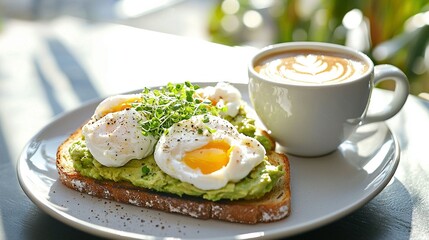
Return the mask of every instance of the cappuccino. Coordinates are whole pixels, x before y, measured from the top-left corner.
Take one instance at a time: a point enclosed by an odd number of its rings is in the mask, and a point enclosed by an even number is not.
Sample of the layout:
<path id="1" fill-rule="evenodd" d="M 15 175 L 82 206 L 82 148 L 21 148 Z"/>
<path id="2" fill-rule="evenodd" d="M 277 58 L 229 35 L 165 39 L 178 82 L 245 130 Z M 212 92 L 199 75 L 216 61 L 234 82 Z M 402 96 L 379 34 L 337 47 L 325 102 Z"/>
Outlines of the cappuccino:
<path id="1" fill-rule="evenodd" d="M 287 83 L 309 85 L 318 85 L 338 83 L 355 79 L 366 73 L 369 67 L 363 61 L 351 56 L 341 55 L 331 52 L 304 50 L 292 50 L 273 54 L 261 59 L 255 64 L 254 68 L 260 75 L 272 80 Z"/>
<path id="2" fill-rule="evenodd" d="M 409 94 L 408 80 L 405 74 L 397 68 L 391 65 L 385 64 L 375 66 L 369 57 L 364 54 L 346 46 L 317 42 L 288 42 L 268 46 L 262 49 L 251 58 L 247 68 L 249 79 L 249 97 L 256 113 L 263 124 L 271 133 L 281 150 L 294 155 L 312 157 L 325 155 L 334 151 L 359 127 L 366 124 L 387 120 L 396 114 L 402 108 Z M 384 107 L 376 108 L 380 111 L 369 111 L 374 85 L 386 80 L 393 80 L 395 84 L 395 90 L 390 101 L 383 102 Z"/>

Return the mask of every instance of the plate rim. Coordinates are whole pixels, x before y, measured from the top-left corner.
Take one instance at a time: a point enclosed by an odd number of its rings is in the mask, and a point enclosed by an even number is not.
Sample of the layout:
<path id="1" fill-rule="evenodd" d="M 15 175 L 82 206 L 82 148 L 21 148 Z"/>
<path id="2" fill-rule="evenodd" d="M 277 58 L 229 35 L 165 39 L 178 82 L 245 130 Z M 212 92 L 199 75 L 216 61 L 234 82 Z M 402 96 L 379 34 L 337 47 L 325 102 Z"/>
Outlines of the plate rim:
<path id="1" fill-rule="evenodd" d="M 164 237 L 113 229 L 92 223 L 78 218 L 72 215 L 54 208 L 50 205 L 48 200 L 44 198 L 39 198 L 27 185 L 22 172 L 26 162 L 28 160 L 25 155 L 26 151 L 32 142 L 37 141 L 38 137 L 44 133 L 52 125 L 88 106 L 104 100 L 103 96 L 94 99 L 87 101 L 74 108 L 55 116 L 31 138 L 25 145 L 19 156 L 16 166 L 16 171 L 19 184 L 25 193 L 34 204 L 46 213 L 57 220 L 74 228 L 96 236 L 109 238 L 118 237 L 129 239 L 139 239 L 144 238 L 159 239 Z M 256 238 L 261 239 L 277 237 L 288 237 L 319 228 L 342 218 L 357 210 L 367 203 L 381 192 L 389 183 L 392 179 L 400 162 L 400 146 L 397 138 L 384 121 L 376 124 L 384 124 L 386 127 L 393 141 L 394 153 L 383 168 L 390 167 L 391 169 L 385 177 L 383 182 L 379 185 L 363 199 L 336 211 L 322 217 L 308 221 L 286 231 L 279 228 L 266 230 L 262 233 L 258 232 L 211 238 L 206 239 L 229 239 L 233 237 L 240 239 L 245 239 Z M 211 86 L 218 82 L 190 82 L 202 87 Z M 249 84 L 245 83 L 231 83 L 232 85 L 239 86 L 239 88 L 244 88 Z M 117 94 L 123 94 L 134 93 L 142 90 L 142 88 L 133 90 Z M 162 86 L 156 85 L 146 87 L 153 88 L 157 88 Z"/>

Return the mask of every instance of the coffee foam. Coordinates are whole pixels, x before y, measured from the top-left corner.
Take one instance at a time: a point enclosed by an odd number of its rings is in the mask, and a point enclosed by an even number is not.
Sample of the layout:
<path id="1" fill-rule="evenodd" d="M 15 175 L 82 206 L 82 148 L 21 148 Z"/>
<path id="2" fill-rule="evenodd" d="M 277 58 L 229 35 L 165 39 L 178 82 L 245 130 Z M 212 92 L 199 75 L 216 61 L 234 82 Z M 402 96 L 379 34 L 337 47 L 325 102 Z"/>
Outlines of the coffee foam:
<path id="1" fill-rule="evenodd" d="M 328 84 L 342 82 L 351 80 L 365 73 L 369 67 L 363 63 L 363 62 L 348 56 L 339 56 L 322 52 L 293 52 L 285 54 L 281 54 L 269 57 L 264 60 L 254 68 L 258 73 L 267 77 L 275 81 L 284 82 L 290 82 L 300 84 L 314 84 L 318 85 L 323 84 Z"/>

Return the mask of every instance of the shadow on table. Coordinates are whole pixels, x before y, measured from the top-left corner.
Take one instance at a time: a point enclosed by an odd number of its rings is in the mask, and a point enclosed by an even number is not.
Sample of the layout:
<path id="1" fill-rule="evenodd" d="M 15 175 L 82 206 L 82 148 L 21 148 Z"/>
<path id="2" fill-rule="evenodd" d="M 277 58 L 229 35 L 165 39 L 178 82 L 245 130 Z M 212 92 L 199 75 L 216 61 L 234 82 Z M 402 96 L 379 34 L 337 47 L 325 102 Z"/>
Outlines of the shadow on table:
<path id="1" fill-rule="evenodd" d="M 49 49 L 52 53 L 58 66 L 62 72 L 66 75 L 68 80 L 69 80 L 74 91 L 77 95 L 80 101 L 83 102 L 87 101 L 99 96 L 98 92 L 92 82 L 88 74 L 83 66 L 76 58 L 71 51 L 62 42 L 55 38 L 47 38 L 46 41 L 48 45 Z"/>
<path id="2" fill-rule="evenodd" d="M 97 238 L 85 233 L 78 231 L 71 227 L 61 223 L 44 213 L 28 198 L 26 197 L 24 192 L 20 189 L 15 169 L 13 164 L 3 157 L 5 153 L 1 152 L 2 156 L 0 163 L 0 239 L 32 239 L 36 240 L 59 239 L 97 239 Z"/>
<path id="3" fill-rule="evenodd" d="M 52 55 L 58 69 L 65 77 L 65 78 L 69 83 L 73 92 L 80 101 L 82 103 L 100 96 L 90 77 L 84 67 L 76 58 L 71 50 L 64 44 L 56 38 L 46 38 L 45 41 L 49 50 Z M 61 102 L 58 98 L 62 96 L 54 91 L 58 91 L 60 84 L 58 79 L 49 79 L 53 78 L 51 72 L 50 74 L 48 68 L 44 67 L 40 56 L 34 56 L 33 61 L 38 78 L 43 88 L 52 111 L 56 115 L 65 111 L 64 107 L 61 104 Z"/>
<path id="4" fill-rule="evenodd" d="M 408 191 L 400 181 L 394 178 L 382 192 L 371 201 L 353 213 L 333 223 L 315 230 L 289 238 L 298 240 L 307 239 L 359 239 L 409 239 L 411 230 L 412 220 L 413 205 L 411 197 Z"/>
<path id="5" fill-rule="evenodd" d="M 37 214 L 33 212 L 27 216 L 25 224 L 26 224 L 32 228 L 26 227 L 25 230 L 23 239 L 32 239 L 36 240 L 49 239 L 73 240 L 78 239 L 82 240 L 85 239 L 103 239 L 93 235 L 83 232 L 74 228 L 63 223 L 59 223 L 59 221 L 46 214 L 42 212 L 38 212 Z M 36 211 L 41 211 L 40 209 Z"/>

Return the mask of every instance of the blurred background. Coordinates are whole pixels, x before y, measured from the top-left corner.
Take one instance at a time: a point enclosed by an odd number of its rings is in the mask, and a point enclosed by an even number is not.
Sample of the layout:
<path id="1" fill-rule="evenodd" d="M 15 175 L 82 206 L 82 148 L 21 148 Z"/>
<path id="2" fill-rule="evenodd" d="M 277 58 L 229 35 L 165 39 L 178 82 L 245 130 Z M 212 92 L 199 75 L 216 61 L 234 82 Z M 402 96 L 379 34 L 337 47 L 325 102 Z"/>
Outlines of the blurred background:
<path id="1" fill-rule="evenodd" d="M 371 0 L 351 1 L 329 0 L 291 0 L 287 1 L 261 0 L 222 0 L 211 13 L 208 29 L 212 40 L 230 45 L 247 44 L 259 47 L 271 43 L 294 41 L 318 41 L 335 43 L 349 46 L 364 52 L 371 57 L 376 64 L 389 63 L 397 66 L 403 70 L 409 78 L 411 85 L 411 93 L 416 94 L 429 91 L 429 2 L 425 0 Z M 380 87 L 392 88 L 391 83 L 387 82 Z"/>
<path id="2" fill-rule="evenodd" d="M 26 21 L 51 21 L 59 17 L 68 16 L 84 19 L 89 24 L 104 22 L 110 22 L 189 37 L 207 40 L 233 46 L 245 46 L 259 48 L 272 43 L 295 41 L 319 41 L 336 43 L 350 46 L 364 52 L 371 57 L 376 64 L 391 63 L 401 68 L 409 78 L 411 86 L 411 93 L 417 95 L 422 92 L 429 92 L 429 2 L 425 0 L 363 0 L 357 1 L 323 0 L 190 0 L 13 0 L 0 0 L 0 27 L 12 19 L 20 19 Z M 385 82 L 382 88 L 393 88 L 389 82 Z"/>

